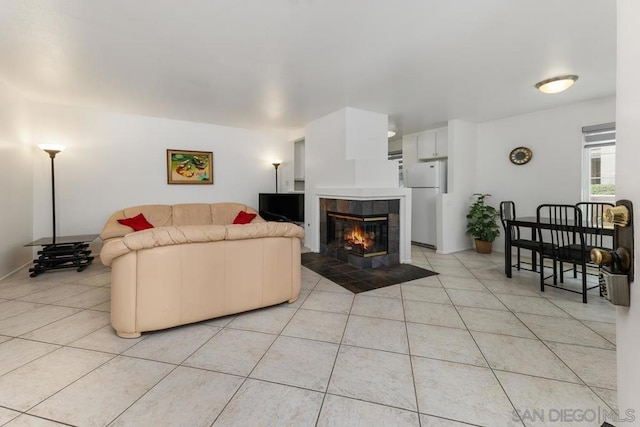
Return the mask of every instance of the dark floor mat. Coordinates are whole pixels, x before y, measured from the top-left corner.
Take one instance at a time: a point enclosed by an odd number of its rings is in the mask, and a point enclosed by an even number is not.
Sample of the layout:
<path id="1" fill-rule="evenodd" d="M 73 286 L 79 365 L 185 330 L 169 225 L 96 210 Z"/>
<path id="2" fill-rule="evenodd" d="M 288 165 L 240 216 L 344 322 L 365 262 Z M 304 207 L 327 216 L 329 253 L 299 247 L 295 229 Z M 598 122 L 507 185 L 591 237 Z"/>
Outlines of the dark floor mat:
<path id="1" fill-rule="evenodd" d="M 354 293 L 359 293 L 438 274 L 438 273 L 408 264 L 399 264 L 371 269 L 361 269 L 352 265 L 327 256 L 309 252 L 302 254 L 302 265 L 343 287 L 344 288 Z"/>

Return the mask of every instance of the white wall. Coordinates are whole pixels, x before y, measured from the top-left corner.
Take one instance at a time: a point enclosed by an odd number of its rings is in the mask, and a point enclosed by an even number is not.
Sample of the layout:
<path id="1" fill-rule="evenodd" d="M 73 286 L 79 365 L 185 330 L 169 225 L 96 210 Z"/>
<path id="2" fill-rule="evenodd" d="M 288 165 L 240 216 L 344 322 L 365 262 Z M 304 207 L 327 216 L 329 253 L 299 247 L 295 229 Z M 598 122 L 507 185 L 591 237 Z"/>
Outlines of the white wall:
<path id="1" fill-rule="evenodd" d="M 258 207 L 258 192 L 275 192 L 275 170 L 270 161 L 276 157 L 284 161 L 278 172 L 281 189 L 292 187 L 293 169 L 293 147 L 287 133 L 272 133 L 212 125 L 69 107 L 32 103 L 30 107 L 30 117 L 34 130 L 33 143 L 56 142 L 67 146 L 66 150 L 56 156 L 56 196 L 58 231 L 59 235 L 72 234 L 99 233 L 110 213 L 125 207 L 142 204 L 204 203 L 234 201 Z M 166 149 L 179 149 L 212 151 L 214 158 L 214 185 L 168 185 L 166 174 Z M 51 206 L 49 157 L 35 148 L 34 167 L 34 208 L 33 233 L 39 237 L 51 234 Z"/>
<path id="2" fill-rule="evenodd" d="M 388 116 L 384 114 L 350 108 L 344 108 L 346 118 L 345 127 L 345 155 L 346 159 L 364 159 L 376 161 L 382 160 L 386 160 L 388 155 L 388 123 L 384 120 L 388 120 Z"/>
<path id="3" fill-rule="evenodd" d="M 606 97 L 589 101 L 478 124 L 477 177 L 476 192 L 493 194 L 488 203 L 498 208 L 500 201 L 510 200 L 515 201 L 517 216 L 534 216 L 538 205 L 545 203 L 568 203 L 573 204 L 581 201 L 582 147 L 582 127 L 615 121 L 615 97 Z M 519 166 L 512 164 L 508 158 L 510 151 L 519 146 L 529 147 L 533 152 L 532 160 L 528 164 Z M 494 242 L 493 249 L 499 251 L 504 251 L 504 242 L 501 229 L 501 236 Z"/>
<path id="4" fill-rule="evenodd" d="M 637 278 L 639 273 L 638 254 L 640 247 L 640 227 L 638 214 L 640 207 L 640 173 L 638 160 L 640 159 L 640 83 L 637 78 L 640 73 L 640 58 L 638 51 L 637 42 L 640 36 L 640 31 L 637 23 L 640 19 L 640 3 L 636 0 L 617 0 L 618 26 L 617 62 L 616 147 L 617 176 L 616 181 L 616 199 L 629 199 L 634 203 L 635 241 L 635 254 L 634 267 Z M 631 285 L 631 307 L 617 307 L 617 357 L 618 407 L 622 414 L 628 409 L 635 410 L 635 422 L 623 425 L 640 425 L 640 362 L 637 357 L 640 352 L 640 281 L 636 279 Z"/>
<path id="5" fill-rule="evenodd" d="M 461 251 L 471 247 L 471 239 L 466 236 L 466 215 L 469 206 L 473 199 L 472 194 L 476 191 L 477 183 L 476 179 L 477 157 L 477 128 L 475 124 L 461 120 L 449 120 L 448 130 L 447 193 L 440 196 L 437 202 L 437 228 L 438 232 L 437 251 L 446 254 Z"/>
<path id="6" fill-rule="evenodd" d="M 33 240 L 32 228 L 33 218 L 33 205 L 32 201 L 33 181 L 31 170 L 33 162 L 30 133 L 26 109 L 26 100 L 18 93 L 0 80 L 0 157 L 4 163 L 0 171 L 0 278 L 9 274 L 32 259 L 32 250 L 22 246 Z"/>

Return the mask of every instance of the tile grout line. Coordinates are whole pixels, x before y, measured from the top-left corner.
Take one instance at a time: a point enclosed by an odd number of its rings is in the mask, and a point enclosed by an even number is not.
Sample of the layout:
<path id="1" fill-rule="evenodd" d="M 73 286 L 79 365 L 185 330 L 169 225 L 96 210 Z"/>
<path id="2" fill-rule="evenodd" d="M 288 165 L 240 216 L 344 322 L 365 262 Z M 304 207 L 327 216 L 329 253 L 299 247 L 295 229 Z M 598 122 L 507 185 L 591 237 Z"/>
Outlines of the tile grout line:
<path id="1" fill-rule="evenodd" d="M 287 322 L 282 328 L 278 334 L 272 334 L 276 336 L 268 347 L 253 367 L 250 372 L 246 375 L 241 383 L 235 391 L 222 407 L 222 408 L 209 426 L 213 426 L 218 420 L 222 415 L 229 405 L 237 395 L 238 393 L 247 382 L 250 378 L 251 374 L 253 373 L 264 357 L 269 351 L 280 336 L 282 332 L 291 321 L 295 315 L 301 308 L 302 304 L 295 308 L 297 309 Z M 230 322 L 221 329 L 226 329 L 233 321 Z M 251 378 L 252 380 L 259 381 L 265 381 L 260 379 Z M 316 283 L 312 289 L 319 283 L 320 279 Z M 191 355 L 195 354 L 194 351 Z M 278 385 L 284 385 L 283 383 Z M 235 329 L 231 327 L 230 329 Z"/>
<path id="2" fill-rule="evenodd" d="M 468 333 L 485 361 L 493 376 L 500 388 L 511 405 L 513 409 L 513 413 L 517 415 L 519 420 L 523 427 L 525 426 L 525 423 L 511 398 L 505 389 L 503 384 L 499 379 L 491 364 L 484 353 L 481 348 L 478 344 L 476 339 L 468 328 L 467 324 L 464 319 L 461 315 L 457 307 L 453 303 L 453 306 L 464 325 Z M 473 272 L 469 270 L 469 271 L 476 279 L 480 281 L 477 277 Z M 449 295 L 446 289 L 445 288 L 445 292 Z"/>
<path id="3" fill-rule="evenodd" d="M 517 315 L 517 313 L 512 311 L 509 307 L 507 307 L 524 325 L 537 339 L 539 341 L 559 360 L 561 361 L 563 365 L 579 379 L 582 383 L 573 383 L 569 381 L 566 381 L 553 378 L 549 378 L 531 375 L 527 374 L 517 373 L 515 374 L 531 376 L 535 378 L 540 378 L 555 381 L 565 382 L 571 384 L 576 384 L 588 388 L 594 396 L 598 399 L 604 404 L 611 409 L 609 405 L 593 390 L 591 385 L 590 385 L 577 373 L 548 345 L 547 341 L 541 339 L 534 331 L 530 329 L 528 325 L 521 320 Z M 552 301 L 545 298 L 546 300 L 550 302 L 556 307 L 568 315 L 568 319 L 576 321 L 582 325 L 582 322 L 578 319 L 565 310 L 560 306 L 556 304 Z M 584 346 L 580 347 L 594 348 L 602 350 L 608 350 L 596 347 Z M 559 344 L 572 345 L 581 346 L 577 344 L 562 343 Z M 506 372 L 510 373 L 512 371 L 500 370 L 496 370 L 499 371 Z M 603 337 L 596 333 L 599 336 L 609 342 L 606 338 Z M 478 279 L 482 284 L 482 279 L 478 278 Z M 491 289 L 488 290 L 492 293 L 494 292 Z M 556 316 L 549 316 L 552 317 L 558 317 Z M 480 349 L 481 353 L 483 351 Z M 493 371 L 494 369 L 490 367 Z M 475 342 L 475 336 L 474 339 Z"/>
<path id="4" fill-rule="evenodd" d="M 421 427 L 422 425 L 422 421 L 420 415 L 420 406 L 417 389 L 415 375 L 413 360 L 413 357 L 411 349 L 411 343 L 408 331 L 406 315 L 404 304 L 404 301 L 402 285 L 400 285 L 400 290 L 402 309 L 404 321 L 404 328 L 405 334 L 407 341 L 408 356 L 410 365 L 412 381 L 416 405 L 416 409 L 418 421 L 418 426 Z"/>
<path id="5" fill-rule="evenodd" d="M 331 383 L 339 355 L 342 348 L 345 334 L 348 327 L 352 309 L 355 302 L 355 293 L 349 309 L 349 311 L 342 333 L 341 337 L 332 366 L 330 374 L 329 373 L 327 384 L 317 416 L 315 425 L 317 426 L 320 420 L 320 418 L 326 399 L 327 395 L 329 392 L 329 387 Z"/>
<path id="6" fill-rule="evenodd" d="M 300 305 L 297 306 L 295 311 L 293 315 L 289 318 L 284 327 L 276 334 L 275 333 L 276 337 L 269 347 L 264 353 L 260 359 L 255 365 L 251 371 L 244 379 L 242 383 L 237 388 L 235 393 L 231 396 L 214 421 L 215 422 L 224 411 L 237 394 L 238 392 L 246 382 L 251 374 L 255 371 L 256 367 L 265 356 L 267 352 L 271 349 L 277 339 L 282 336 L 287 337 L 287 335 L 283 335 L 283 332 L 290 323 L 297 313 L 298 313 L 302 310 L 306 310 L 330 313 L 323 310 L 303 309 L 302 306 L 305 302 L 303 300 Z M 319 421 L 319 418 L 327 396 L 329 394 L 334 395 L 333 393 L 329 393 L 328 388 L 330 382 L 333 375 L 334 371 L 337 361 L 338 356 L 342 347 L 347 347 L 366 348 L 368 347 L 353 346 L 345 344 L 344 341 L 345 334 L 351 318 L 351 316 L 358 316 L 360 315 L 351 314 L 355 301 L 355 295 L 351 302 L 351 306 L 347 315 L 347 321 L 346 321 L 342 331 L 342 336 L 338 345 L 338 349 L 333 364 L 331 372 L 329 375 L 329 379 L 327 384 L 327 388 L 324 393 L 322 401 L 316 422 L 316 425 Z M 119 414 L 114 420 L 116 419 L 128 410 L 134 404 L 141 399 L 169 375 L 177 369 L 178 367 L 183 366 L 184 362 L 214 337 L 222 330 L 227 328 L 230 329 L 235 329 L 227 324 L 227 325 L 220 327 L 218 331 L 195 350 L 161 379 L 153 385 L 133 403 Z M 408 345 L 409 343 L 409 338 L 408 334 L 407 323 L 414 323 L 412 322 L 407 322 L 406 318 L 406 314 L 404 308 L 404 296 L 402 292 L 402 286 L 400 290 L 403 313 L 405 328 L 405 332 Z M 452 304 L 462 321 L 465 326 L 465 330 L 471 335 L 474 340 L 474 342 L 485 359 L 486 362 L 486 358 L 480 349 L 465 321 L 462 318 L 459 311 L 459 307 L 454 304 Z M 418 403 L 417 398 L 417 389 L 415 385 L 415 376 L 413 372 L 413 362 L 410 347 L 408 356 L 410 360 L 411 366 L 412 377 L 414 385 L 414 392 L 416 400 L 416 403 Z M 273 381 L 255 379 L 253 380 L 259 381 L 268 382 L 285 386 L 297 388 L 304 390 L 310 390 L 316 392 L 318 391 L 314 390 L 308 389 L 304 387 L 294 386 Z M 483 280 L 492 280 L 490 279 L 482 279 L 478 276 L 476 276 L 472 269 L 464 264 L 464 262 L 460 261 L 465 269 L 469 271 L 476 280 L 478 280 L 486 287 L 483 282 Z M 83 350 L 95 351 L 98 352 L 112 355 L 113 353 L 90 349 L 85 349 L 81 347 L 74 347 L 70 344 L 64 345 L 53 351 L 56 351 L 60 348 L 68 347 L 71 348 L 79 348 Z M 570 313 L 566 313 L 569 315 L 569 319 L 575 320 L 608 342 L 608 340 L 587 326 L 583 324 L 581 320 L 573 317 Z M 128 350 L 128 348 L 122 352 L 116 354 L 102 365 L 101 366 L 118 357 L 130 357 L 135 358 L 135 356 L 126 356 L 122 353 Z M 350 399 L 357 400 L 370 403 L 377 405 L 388 407 L 392 407 L 394 406 L 380 404 L 375 402 L 370 402 L 356 398 L 352 398 L 344 395 L 345 398 Z M 546 345 L 546 343 L 530 330 L 530 328 L 525 324 L 524 326 L 531 332 L 536 339 L 542 342 Z M 317 291 L 315 289 L 320 281 L 320 279 L 314 287 L 307 292 L 309 292 L 305 299 L 313 292 Z M 326 342 L 328 341 L 317 340 L 308 338 L 298 337 L 292 337 L 294 338 L 303 339 L 313 341 L 322 342 Z M 522 321 L 518 318 L 517 314 L 507 307 L 507 312 L 509 312 L 517 318 L 521 323 Z M 7 337 L 10 339 L 19 339 L 40 342 L 40 341 L 17 337 Z M 442 287 L 450 300 L 449 289 L 443 286 Z M 81 308 L 79 311 L 67 317 L 74 315 L 83 311 L 84 310 L 89 310 L 92 308 Z M 591 391 L 593 393 L 601 400 L 600 396 L 594 391 L 593 392 L 592 386 L 587 385 Z M 380 319 L 386 319 L 381 317 L 369 316 L 362 316 L 364 317 Z M 96 370 L 100 368 L 97 367 L 85 374 L 83 377 Z M 391 353 L 400 354 L 404 353 L 396 353 L 391 351 L 372 349 L 378 351 L 385 351 Z M 99 328 L 94 331 L 88 333 L 83 336 L 84 337 L 91 334 L 102 328 Z M 52 396 L 67 388 L 70 384 L 69 384 L 62 389 L 52 395 Z M 419 421 L 421 423 L 419 409 L 418 407 L 417 413 Z M 487 288 L 490 294 L 496 297 L 493 291 Z M 503 391 L 513 406 L 513 404 L 503 388 Z M 388 297 L 370 295 L 379 298 L 386 298 Z M 144 360 L 150 360 L 155 362 L 159 362 L 152 359 L 147 359 L 141 358 Z M 332 291 L 328 291 L 319 290 L 316 292 L 330 292 Z M 558 306 L 562 311 L 566 312 L 567 311 Z M 493 372 L 493 368 L 487 363 L 489 367 Z M 203 368 L 192 367 L 188 367 L 190 368 L 199 369 Z M 537 377 L 525 374 L 518 374 L 534 377 Z M 137 343 L 130 347 L 131 348 L 135 347 L 138 343 Z M 402 410 L 407 411 L 407 409 L 401 408 L 397 408 Z M 228 374 L 222 372 L 222 374 L 232 375 L 234 374 Z M 448 361 L 455 364 L 460 362 L 454 362 Z M 546 300 L 550 300 L 548 298 L 542 297 Z M 73 384 L 80 379 L 78 379 L 71 384 Z M 92 290 L 88 290 L 84 292 L 89 292 Z M 202 369 L 206 371 L 211 371 L 206 369 Z M 49 305 L 57 305 L 55 304 L 46 304 Z M 502 312 L 504 310 L 496 310 Z M 44 325 L 40 327 L 44 327 L 48 325 Z M 51 344 L 55 345 L 59 346 L 59 344 Z M 335 394 L 336 396 L 340 396 L 339 394 Z M 490 262 L 494 265 L 496 263 Z M 34 330 L 40 329 L 39 327 Z M 577 374 L 576 376 L 581 379 Z M 402 282 L 398 284 L 406 283 Z M 100 289 L 97 286 L 96 289 Z M 555 317 L 554 315 L 549 317 Z M 445 325 L 440 327 L 446 327 Z M 168 363 L 166 362 L 162 362 L 160 363 Z M 503 372 L 509 372 L 508 370 Z M 543 376 L 538 378 L 544 378 Z M 413 412 L 412 410 L 407 412 Z M 93 310 L 96 311 L 101 311 L 99 310 Z M 574 345 L 572 344 L 566 344 L 569 345 Z M 563 381 L 561 380 L 555 380 L 558 381 Z M 40 357 L 44 357 L 44 355 Z"/>

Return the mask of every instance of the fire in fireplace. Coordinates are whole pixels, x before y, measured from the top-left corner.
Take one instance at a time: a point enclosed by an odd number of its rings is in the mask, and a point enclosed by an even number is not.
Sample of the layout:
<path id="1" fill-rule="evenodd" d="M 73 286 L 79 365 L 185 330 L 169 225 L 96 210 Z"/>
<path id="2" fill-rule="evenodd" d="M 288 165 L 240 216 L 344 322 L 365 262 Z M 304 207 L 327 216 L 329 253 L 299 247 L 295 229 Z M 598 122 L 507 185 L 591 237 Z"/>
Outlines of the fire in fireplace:
<path id="1" fill-rule="evenodd" d="M 357 255 L 363 257 L 369 257 L 383 255 L 387 255 L 388 245 L 388 215 L 361 215 L 345 214 L 334 212 L 327 212 L 327 244 L 336 249 Z"/>

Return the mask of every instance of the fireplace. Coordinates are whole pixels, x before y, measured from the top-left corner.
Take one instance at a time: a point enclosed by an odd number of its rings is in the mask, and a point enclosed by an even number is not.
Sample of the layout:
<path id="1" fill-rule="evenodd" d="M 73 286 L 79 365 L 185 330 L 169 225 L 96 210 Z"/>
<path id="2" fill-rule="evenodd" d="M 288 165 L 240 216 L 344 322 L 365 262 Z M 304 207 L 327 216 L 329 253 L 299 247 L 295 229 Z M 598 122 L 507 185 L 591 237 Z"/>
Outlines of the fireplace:
<path id="1" fill-rule="evenodd" d="M 331 199 L 320 197 L 320 253 L 353 265 L 361 269 L 376 268 L 400 263 L 400 203 L 398 199 L 365 200 Z"/>
<path id="2" fill-rule="evenodd" d="M 368 257 L 384 255 L 388 254 L 388 215 L 360 215 L 344 214 L 336 212 L 327 212 L 327 244 L 339 251 L 342 251 L 362 257 Z"/>

